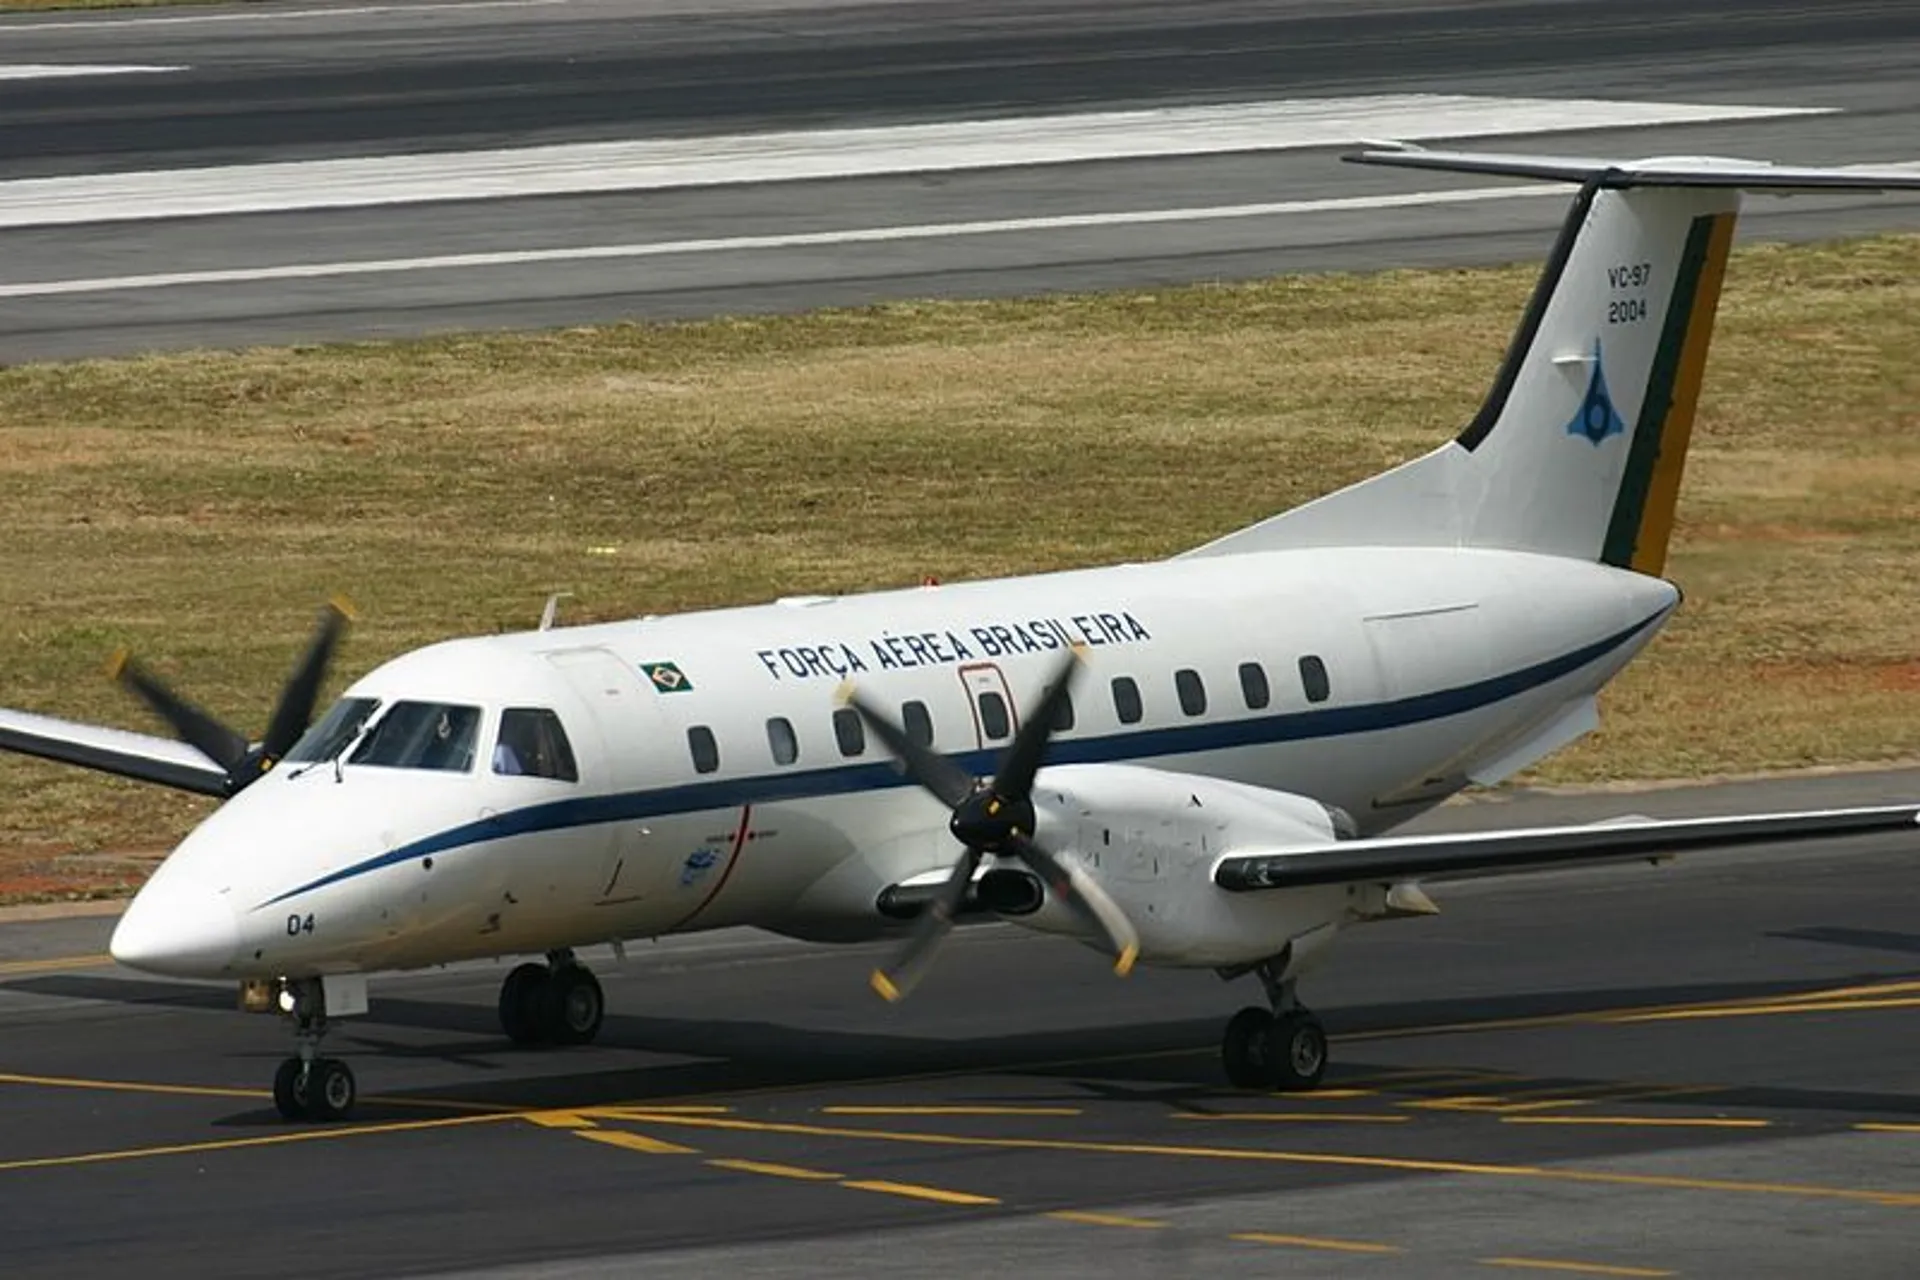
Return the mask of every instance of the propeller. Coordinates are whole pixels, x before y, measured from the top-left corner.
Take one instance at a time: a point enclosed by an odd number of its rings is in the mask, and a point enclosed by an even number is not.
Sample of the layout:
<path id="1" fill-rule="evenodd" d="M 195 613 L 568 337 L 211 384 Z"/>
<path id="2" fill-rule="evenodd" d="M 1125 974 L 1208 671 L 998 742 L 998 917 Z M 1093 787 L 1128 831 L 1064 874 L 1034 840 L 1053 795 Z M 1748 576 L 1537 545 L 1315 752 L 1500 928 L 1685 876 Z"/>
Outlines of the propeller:
<path id="1" fill-rule="evenodd" d="M 1002 756 L 992 779 L 979 779 L 916 740 L 852 689 L 845 700 L 903 766 L 904 773 L 952 809 L 948 828 L 965 848 L 936 898 L 924 909 L 904 949 L 890 965 L 874 971 L 870 983 L 889 1002 L 903 998 L 925 975 L 962 904 L 980 862 L 988 854 L 1022 861 L 1044 884 L 1049 894 L 1077 917 L 1083 926 L 1106 942 L 1115 959 L 1115 973 L 1125 976 L 1138 955 L 1138 936 L 1120 908 L 1078 864 L 1058 858 L 1032 838 L 1037 823 L 1031 790 L 1079 663 L 1078 654 L 1069 652 Z"/>
<path id="2" fill-rule="evenodd" d="M 176 692 L 121 648 L 109 662 L 107 673 L 142 700 L 171 727 L 178 738 L 201 752 L 225 771 L 225 792 L 230 798 L 265 774 L 291 749 L 308 728 L 334 650 L 354 614 L 350 604 L 337 596 L 322 609 L 309 645 L 283 689 L 264 736 L 258 744 L 250 744 L 246 738 Z"/>

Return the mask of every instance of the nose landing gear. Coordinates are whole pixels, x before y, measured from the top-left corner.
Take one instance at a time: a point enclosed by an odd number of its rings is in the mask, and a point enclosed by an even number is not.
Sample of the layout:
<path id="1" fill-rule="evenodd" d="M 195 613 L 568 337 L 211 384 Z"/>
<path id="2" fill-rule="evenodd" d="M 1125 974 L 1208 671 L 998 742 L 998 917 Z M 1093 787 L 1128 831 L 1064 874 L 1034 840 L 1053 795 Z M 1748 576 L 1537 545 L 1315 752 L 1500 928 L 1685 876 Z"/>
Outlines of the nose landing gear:
<path id="1" fill-rule="evenodd" d="M 1229 1022 L 1223 1038 L 1222 1059 L 1229 1081 L 1239 1088 L 1290 1091 L 1310 1091 L 1322 1083 L 1328 1060 L 1327 1036 L 1320 1020 L 1298 1002 L 1296 981 L 1281 976 L 1282 969 L 1270 961 L 1255 968 L 1268 994 L 1272 1010 L 1255 1007 L 1242 1008 Z"/>
<path id="2" fill-rule="evenodd" d="M 315 978 L 287 982 L 281 1001 L 295 1022 L 296 1055 L 283 1060 L 274 1077 L 273 1094 L 278 1113 L 287 1120 L 340 1120 L 350 1114 L 357 1099 L 357 1084 L 351 1068 L 341 1060 L 318 1056 L 319 1043 L 328 1028 L 323 983 Z"/>
<path id="3" fill-rule="evenodd" d="M 525 963 L 512 970 L 502 984 L 498 1007 L 501 1026 L 512 1042 L 519 1045 L 575 1045 L 588 1043 L 596 1037 L 604 1017 L 604 995 L 596 977 L 567 950 L 549 952 L 547 964 Z"/>

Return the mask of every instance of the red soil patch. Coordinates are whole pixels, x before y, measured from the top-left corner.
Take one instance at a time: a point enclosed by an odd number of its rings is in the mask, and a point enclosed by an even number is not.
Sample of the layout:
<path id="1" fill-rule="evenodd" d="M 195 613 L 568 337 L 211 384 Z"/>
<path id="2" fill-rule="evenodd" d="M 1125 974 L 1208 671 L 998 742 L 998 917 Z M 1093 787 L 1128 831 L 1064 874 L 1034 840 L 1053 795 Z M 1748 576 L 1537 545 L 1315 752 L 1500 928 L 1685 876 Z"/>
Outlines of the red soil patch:
<path id="1" fill-rule="evenodd" d="M 48 844 L 0 845 L 0 906 L 55 901 L 72 901 L 128 896 L 144 882 L 160 854 L 87 854 Z"/>

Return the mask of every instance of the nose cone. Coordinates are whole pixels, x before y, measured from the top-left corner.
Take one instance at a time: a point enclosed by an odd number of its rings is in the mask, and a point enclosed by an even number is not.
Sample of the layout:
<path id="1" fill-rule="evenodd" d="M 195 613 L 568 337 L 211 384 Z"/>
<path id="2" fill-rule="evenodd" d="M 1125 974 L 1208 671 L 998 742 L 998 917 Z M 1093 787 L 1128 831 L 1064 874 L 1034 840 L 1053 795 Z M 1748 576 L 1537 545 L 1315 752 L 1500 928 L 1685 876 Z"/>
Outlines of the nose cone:
<path id="1" fill-rule="evenodd" d="M 224 895 L 192 886 L 166 883 L 162 877 L 141 890 L 122 917 L 110 940 L 110 952 L 118 963 L 147 972 L 175 977 L 219 977 L 231 965 L 240 945 L 238 922 Z"/>

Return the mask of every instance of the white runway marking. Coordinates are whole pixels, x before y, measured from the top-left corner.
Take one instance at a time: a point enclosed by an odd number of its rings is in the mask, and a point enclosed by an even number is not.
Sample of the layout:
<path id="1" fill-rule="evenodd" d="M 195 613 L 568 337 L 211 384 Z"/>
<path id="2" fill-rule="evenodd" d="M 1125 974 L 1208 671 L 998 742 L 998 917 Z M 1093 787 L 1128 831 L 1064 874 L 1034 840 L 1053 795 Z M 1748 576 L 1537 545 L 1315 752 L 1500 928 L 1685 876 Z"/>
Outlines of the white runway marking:
<path id="1" fill-rule="evenodd" d="M 410 258 L 285 265 L 36 282 L 0 285 L 0 298 L 29 298 L 188 286 L 233 284 L 537 264 L 632 259 L 761 250 L 849 245 L 1015 233 L 1242 219 L 1317 213 L 1409 208 L 1509 199 L 1567 195 L 1565 184 L 1548 183 L 1223 206 L 1068 215 L 611 245 L 472 253 Z"/>
<path id="2" fill-rule="evenodd" d="M 117 64 L 0 64 L 0 81 L 40 79 L 85 76 L 168 73 L 188 70 L 185 66 L 166 65 Z"/>
<path id="3" fill-rule="evenodd" d="M 1451 139 L 1823 114 L 1828 109 L 1596 100 L 1550 100 L 1438 95 L 1387 95 L 951 122 L 933 124 L 556 145 L 518 149 L 274 163 L 243 166 L 17 180 L 0 184 L 0 228 L 638 190 L 890 175 L 1093 161 L 1272 151 L 1350 145 L 1365 139 Z"/>
<path id="4" fill-rule="evenodd" d="M 109 30 L 127 27 L 164 26 L 241 22 L 276 22 L 356 16 L 496 9 L 550 7 L 570 3 L 570 0 L 457 0 L 447 3 L 407 4 L 378 4 L 347 7 L 285 10 L 260 10 L 138 16 L 105 16 L 82 20 L 24 21 L 0 24 L 0 36 L 20 36 L 42 31 Z"/>

